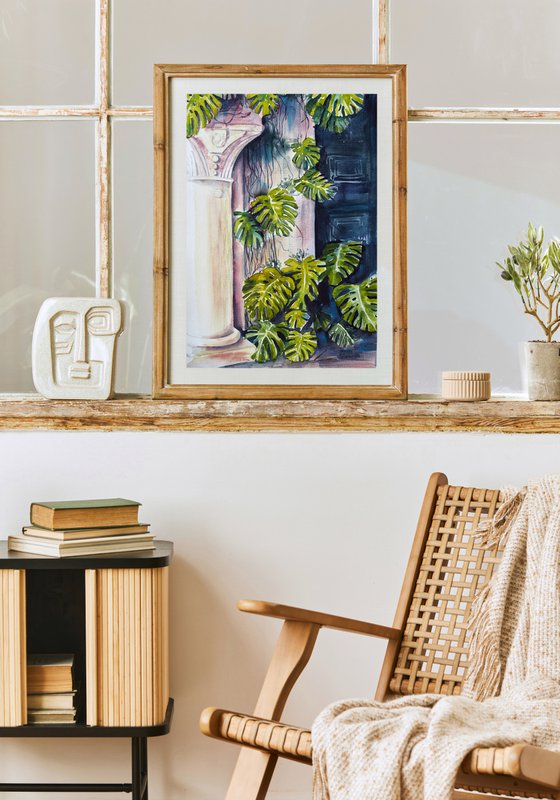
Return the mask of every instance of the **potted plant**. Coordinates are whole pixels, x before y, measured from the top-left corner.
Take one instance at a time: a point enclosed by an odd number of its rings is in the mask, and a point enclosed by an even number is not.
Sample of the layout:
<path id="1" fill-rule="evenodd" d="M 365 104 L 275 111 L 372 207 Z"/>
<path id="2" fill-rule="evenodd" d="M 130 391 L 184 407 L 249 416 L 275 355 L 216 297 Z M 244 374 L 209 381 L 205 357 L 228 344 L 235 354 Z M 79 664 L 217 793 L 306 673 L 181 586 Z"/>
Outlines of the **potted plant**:
<path id="1" fill-rule="evenodd" d="M 546 340 L 529 341 L 525 345 L 527 368 L 529 400 L 560 400 L 560 342 L 553 340 L 554 335 L 560 328 L 560 240 L 554 239 L 544 248 L 544 231 L 542 227 L 536 228 L 529 223 L 527 237 L 516 246 L 507 246 L 510 254 L 502 263 L 497 262 L 504 280 L 512 282 L 522 301 L 525 313 L 533 317 L 539 325 Z"/>

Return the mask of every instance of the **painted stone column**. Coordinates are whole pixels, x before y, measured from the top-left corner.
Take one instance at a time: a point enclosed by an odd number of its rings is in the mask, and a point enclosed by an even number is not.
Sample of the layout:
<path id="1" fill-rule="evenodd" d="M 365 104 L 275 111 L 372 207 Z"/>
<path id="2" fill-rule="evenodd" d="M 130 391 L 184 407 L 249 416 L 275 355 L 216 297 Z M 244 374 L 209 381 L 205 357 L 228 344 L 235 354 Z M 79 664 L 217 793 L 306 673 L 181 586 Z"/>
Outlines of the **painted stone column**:
<path id="1" fill-rule="evenodd" d="M 187 152 L 186 226 L 187 230 L 186 270 L 187 274 L 187 353 L 189 367 L 224 366 L 247 361 L 254 347 L 243 339 L 233 323 L 233 246 L 232 175 L 235 162 L 245 146 L 263 132 L 262 118 L 242 103 L 237 106 L 220 112 L 216 118 L 194 136 L 186 140 Z"/>

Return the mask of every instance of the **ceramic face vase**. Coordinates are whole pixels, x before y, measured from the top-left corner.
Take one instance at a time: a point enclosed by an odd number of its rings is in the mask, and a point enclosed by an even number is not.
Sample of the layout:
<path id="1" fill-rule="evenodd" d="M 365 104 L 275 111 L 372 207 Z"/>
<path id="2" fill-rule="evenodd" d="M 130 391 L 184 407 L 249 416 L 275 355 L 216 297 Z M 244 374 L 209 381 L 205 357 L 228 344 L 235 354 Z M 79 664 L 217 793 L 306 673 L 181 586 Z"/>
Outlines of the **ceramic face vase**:
<path id="1" fill-rule="evenodd" d="M 34 328 L 32 346 L 32 367 L 34 384 L 38 392 L 48 399 L 107 399 L 112 396 L 116 337 L 121 331 L 121 306 L 117 300 L 96 298 L 49 298 L 41 305 Z"/>

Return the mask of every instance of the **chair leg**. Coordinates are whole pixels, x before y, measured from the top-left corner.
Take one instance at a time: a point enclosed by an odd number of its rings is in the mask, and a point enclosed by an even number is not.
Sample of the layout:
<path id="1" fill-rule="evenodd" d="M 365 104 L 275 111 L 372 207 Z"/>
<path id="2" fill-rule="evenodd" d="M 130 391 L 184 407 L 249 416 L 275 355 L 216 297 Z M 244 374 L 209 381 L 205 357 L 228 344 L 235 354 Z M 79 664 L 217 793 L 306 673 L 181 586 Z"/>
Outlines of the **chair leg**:
<path id="1" fill-rule="evenodd" d="M 276 721 L 279 720 L 292 687 L 308 662 L 313 650 L 320 626 L 316 624 L 291 621 L 284 621 L 282 629 L 254 711 L 255 716 Z M 264 800 L 276 765 L 277 756 L 242 747 L 225 800 Z"/>

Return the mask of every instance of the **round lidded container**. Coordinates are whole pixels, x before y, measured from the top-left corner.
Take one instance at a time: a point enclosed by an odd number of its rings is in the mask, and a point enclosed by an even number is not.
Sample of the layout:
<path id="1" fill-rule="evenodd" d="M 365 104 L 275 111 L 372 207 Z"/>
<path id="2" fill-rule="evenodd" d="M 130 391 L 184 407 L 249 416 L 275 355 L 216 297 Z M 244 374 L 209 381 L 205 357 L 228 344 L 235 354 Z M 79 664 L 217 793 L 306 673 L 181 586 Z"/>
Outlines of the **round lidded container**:
<path id="1" fill-rule="evenodd" d="M 442 373 L 442 399 L 461 401 L 479 401 L 488 400 L 491 395 L 491 374 L 487 372 L 461 371 L 448 371 Z"/>

